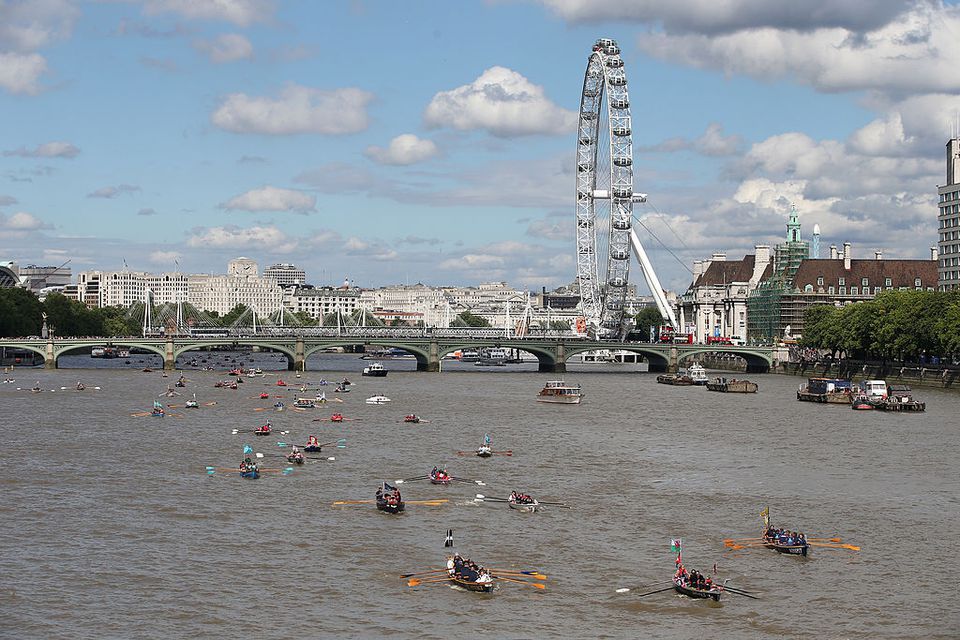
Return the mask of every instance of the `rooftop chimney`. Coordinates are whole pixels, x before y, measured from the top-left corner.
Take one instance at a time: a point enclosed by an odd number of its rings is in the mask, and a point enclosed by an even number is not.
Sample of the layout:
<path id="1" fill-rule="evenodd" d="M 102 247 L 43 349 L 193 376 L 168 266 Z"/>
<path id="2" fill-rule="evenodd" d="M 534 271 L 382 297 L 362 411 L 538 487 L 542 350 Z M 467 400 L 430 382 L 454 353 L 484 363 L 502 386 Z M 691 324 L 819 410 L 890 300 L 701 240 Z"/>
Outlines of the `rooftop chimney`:
<path id="1" fill-rule="evenodd" d="M 830 248 L 830 259 L 834 259 L 834 260 L 838 259 L 838 251 L 836 245 L 831 245 Z"/>
<path id="2" fill-rule="evenodd" d="M 851 243 L 846 241 L 843 245 L 843 251 L 844 269 L 848 272 L 851 268 L 851 258 L 852 260 Z"/>
<path id="3" fill-rule="evenodd" d="M 939 256 L 937 247 L 930 247 L 930 259 L 933 261 L 938 261 Z"/>
<path id="4" fill-rule="evenodd" d="M 883 259 L 883 254 L 881 250 L 876 250 L 875 253 L 875 259 L 879 261 Z"/>
<path id="5" fill-rule="evenodd" d="M 703 260 L 695 260 L 693 264 L 693 277 L 695 281 L 704 271 L 703 264 Z"/>
<path id="6" fill-rule="evenodd" d="M 711 261 L 726 261 L 726 254 L 722 252 L 715 252 L 712 256 Z"/>

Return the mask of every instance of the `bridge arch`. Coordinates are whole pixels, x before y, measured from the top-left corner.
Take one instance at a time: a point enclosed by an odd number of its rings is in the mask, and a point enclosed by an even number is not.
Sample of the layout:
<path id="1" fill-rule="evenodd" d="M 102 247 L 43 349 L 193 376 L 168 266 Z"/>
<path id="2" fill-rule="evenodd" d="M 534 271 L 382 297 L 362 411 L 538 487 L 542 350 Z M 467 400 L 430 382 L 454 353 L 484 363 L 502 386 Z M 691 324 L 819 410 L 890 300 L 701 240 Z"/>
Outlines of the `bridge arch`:
<path id="1" fill-rule="evenodd" d="M 2 346 L 12 349 L 20 349 L 38 354 L 44 358 L 45 363 L 47 354 L 45 347 L 40 347 L 29 344 L 5 343 Z"/>
<path id="2" fill-rule="evenodd" d="M 58 368 L 59 358 L 71 352 L 89 349 L 95 346 L 106 345 L 115 347 L 118 346 L 142 349 L 158 356 L 163 359 L 165 355 L 163 345 L 159 346 L 152 344 L 134 341 L 127 341 L 115 339 L 111 339 L 100 342 L 87 342 L 64 346 L 55 347 L 54 358 L 54 368 Z"/>
<path id="3" fill-rule="evenodd" d="M 538 358 L 538 371 L 543 372 L 556 372 L 562 370 L 563 363 L 559 360 L 555 349 L 551 347 L 540 347 L 520 341 L 510 340 L 505 340 L 491 344 L 479 343 L 475 341 L 468 342 L 464 341 L 455 343 L 446 341 L 440 344 L 438 350 L 438 359 L 455 352 L 467 349 L 473 349 L 479 346 L 486 348 L 490 347 L 494 348 L 513 349 L 530 353 Z"/>
<path id="4" fill-rule="evenodd" d="M 418 371 L 430 371 L 430 354 L 428 350 L 422 349 L 399 340 L 382 339 L 372 340 L 361 338 L 343 338 L 345 339 L 332 341 L 326 340 L 321 344 L 305 345 L 304 352 L 304 363 L 312 355 L 332 347 L 347 347 L 360 345 L 365 347 L 388 347 L 401 349 L 410 353 L 416 358 Z"/>
<path id="5" fill-rule="evenodd" d="M 608 348 L 612 350 L 621 350 L 641 354 L 647 359 L 650 372 L 666 372 L 670 366 L 669 358 L 660 351 L 647 344 L 621 343 L 613 343 Z M 565 360 L 571 356 L 580 353 L 597 350 L 596 345 L 582 346 L 572 345 L 568 345 L 565 351 Z"/>
<path id="6" fill-rule="evenodd" d="M 174 363 L 184 353 L 211 347 L 226 347 L 253 346 L 281 353 L 287 357 L 288 363 L 288 369 L 293 370 L 296 362 L 296 355 L 295 346 L 286 344 L 264 341 L 252 341 L 246 340 L 240 341 L 220 340 L 213 339 L 206 341 L 201 341 L 184 345 L 179 347 L 175 346 L 173 354 L 174 358 Z"/>
<path id="7" fill-rule="evenodd" d="M 719 349 L 715 346 L 708 346 L 706 345 L 702 348 L 685 349 L 677 355 L 681 360 L 692 356 L 706 354 L 714 354 L 733 355 L 741 358 L 746 361 L 746 373 L 765 373 L 769 372 L 773 364 L 772 355 L 761 352 L 748 349 Z"/>

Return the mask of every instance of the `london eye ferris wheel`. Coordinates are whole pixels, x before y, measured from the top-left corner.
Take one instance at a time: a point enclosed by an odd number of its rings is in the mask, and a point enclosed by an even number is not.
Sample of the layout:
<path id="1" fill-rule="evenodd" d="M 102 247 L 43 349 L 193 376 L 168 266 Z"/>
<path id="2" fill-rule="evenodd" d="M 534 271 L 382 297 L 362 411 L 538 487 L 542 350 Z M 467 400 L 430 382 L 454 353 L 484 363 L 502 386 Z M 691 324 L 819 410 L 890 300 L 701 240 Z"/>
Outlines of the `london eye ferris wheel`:
<path id="1" fill-rule="evenodd" d="M 633 203 L 646 201 L 646 194 L 635 193 L 633 183 L 632 124 L 627 79 L 619 47 L 613 39 L 602 38 L 597 40 L 588 59 L 582 90 L 577 139 L 576 201 L 577 280 L 580 291 L 581 309 L 589 329 L 599 337 L 623 338 L 628 327 L 626 307 L 632 248 L 664 320 L 677 327 L 676 319 L 643 248 L 633 229 Z"/>

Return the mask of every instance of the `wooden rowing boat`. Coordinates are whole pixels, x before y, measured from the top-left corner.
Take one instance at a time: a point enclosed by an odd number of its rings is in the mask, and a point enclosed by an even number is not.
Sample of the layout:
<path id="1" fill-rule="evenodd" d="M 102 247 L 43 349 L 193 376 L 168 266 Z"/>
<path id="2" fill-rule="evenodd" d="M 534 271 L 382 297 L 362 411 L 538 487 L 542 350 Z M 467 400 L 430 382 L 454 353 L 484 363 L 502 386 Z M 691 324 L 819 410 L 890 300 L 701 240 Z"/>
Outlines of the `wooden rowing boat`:
<path id="1" fill-rule="evenodd" d="M 679 579 L 674 579 L 674 588 L 676 592 L 691 598 L 700 599 L 712 599 L 719 602 L 723 589 L 718 586 L 714 586 L 710 589 L 699 589 L 683 585 Z"/>
<path id="2" fill-rule="evenodd" d="M 782 543 L 776 538 L 763 537 L 763 543 L 764 547 L 778 551 L 776 552 L 792 555 L 799 555 L 805 557 L 807 556 L 809 545 L 807 544 L 788 544 Z"/>
<path id="3" fill-rule="evenodd" d="M 477 582 L 473 580 L 467 580 L 462 577 L 452 573 L 448 574 L 448 580 L 455 585 L 474 592 L 491 592 L 495 585 L 494 581 Z"/>
<path id="4" fill-rule="evenodd" d="M 534 499 L 532 502 L 518 502 L 514 500 L 508 500 L 508 506 L 512 509 L 524 512 L 532 513 L 540 510 L 540 503 Z"/>

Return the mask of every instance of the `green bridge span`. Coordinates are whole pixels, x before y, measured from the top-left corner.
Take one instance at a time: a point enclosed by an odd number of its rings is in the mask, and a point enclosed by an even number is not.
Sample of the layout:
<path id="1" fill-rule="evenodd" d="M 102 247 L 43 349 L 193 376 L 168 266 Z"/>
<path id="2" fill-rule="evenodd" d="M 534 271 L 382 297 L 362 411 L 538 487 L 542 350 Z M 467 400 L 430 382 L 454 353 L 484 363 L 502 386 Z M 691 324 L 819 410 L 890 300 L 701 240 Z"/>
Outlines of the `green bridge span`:
<path id="1" fill-rule="evenodd" d="M 31 351 L 43 356 L 46 369 L 55 369 L 60 356 L 98 346 L 136 348 L 159 355 L 163 360 L 165 369 L 173 370 L 178 357 L 190 351 L 212 347 L 256 347 L 281 353 L 287 357 L 289 370 L 305 370 L 307 358 L 312 354 L 332 347 L 400 348 L 416 356 L 418 371 L 440 371 L 440 362 L 444 356 L 459 350 L 490 347 L 521 350 L 536 356 L 539 362 L 539 371 L 561 373 L 566 370 L 566 362 L 570 357 L 583 352 L 602 350 L 622 350 L 642 355 L 649 364 L 650 371 L 661 372 L 676 371 L 684 359 L 700 354 L 732 354 L 745 359 L 748 372 L 767 372 L 773 364 L 773 348 L 687 344 L 667 344 L 597 341 L 570 337 L 554 338 L 517 338 L 461 335 L 447 336 L 316 336 L 292 335 L 278 336 L 203 338 L 170 337 L 164 338 L 88 338 L 0 339 L 0 346 Z"/>

